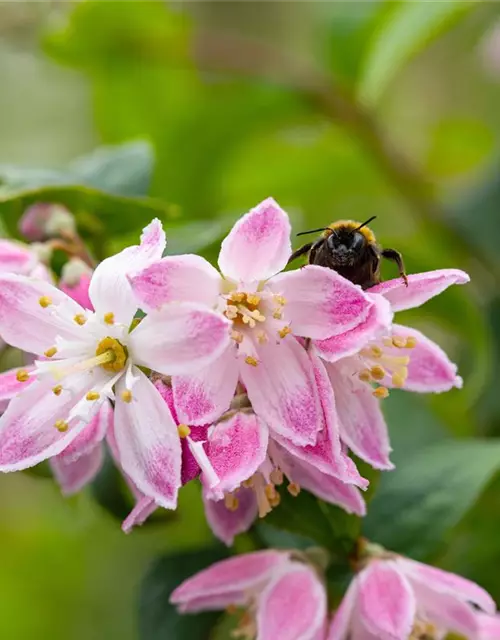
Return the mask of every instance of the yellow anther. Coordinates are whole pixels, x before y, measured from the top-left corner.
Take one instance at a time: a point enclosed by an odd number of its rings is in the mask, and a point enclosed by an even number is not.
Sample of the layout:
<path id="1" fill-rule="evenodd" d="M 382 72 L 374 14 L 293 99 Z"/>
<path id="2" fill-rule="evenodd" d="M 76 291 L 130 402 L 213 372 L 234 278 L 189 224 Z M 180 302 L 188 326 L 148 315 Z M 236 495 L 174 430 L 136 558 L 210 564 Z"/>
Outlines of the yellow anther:
<path id="1" fill-rule="evenodd" d="M 229 493 L 225 495 L 224 499 L 224 503 L 226 507 L 229 511 L 235 511 L 238 509 L 239 503 L 238 499 L 231 493 Z"/>
<path id="2" fill-rule="evenodd" d="M 294 497 L 298 496 L 300 492 L 300 487 L 298 484 L 294 483 L 290 483 L 287 488 L 288 492 Z"/>
<path id="3" fill-rule="evenodd" d="M 178 433 L 180 438 L 185 438 L 189 436 L 191 432 L 191 430 L 189 426 L 185 424 L 179 424 L 177 428 L 178 429 Z"/>
<path id="4" fill-rule="evenodd" d="M 256 367 L 258 366 L 258 362 L 255 358 L 251 356 L 247 356 L 245 359 L 245 362 L 250 365 Z"/>
<path id="5" fill-rule="evenodd" d="M 279 493 L 277 491 L 273 497 L 269 499 L 269 503 L 272 508 L 273 508 L 277 507 L 280 503 L 281 501 L 281 497 Z"/>
<path id="6" fill-rule="evenodd" d="M 57 396 L 59 396 L 62 392 L 63 388 L 62 385 L 56 385 L 56 386 L 52 388 L 52 392 Z"/>
<path id="7" fill-rule="evenodd" d="M 245 299 L 245 294 L 242 292 L 235 292 L 230 295 L 230 299 L 235 302 L 240 303 L 244 301 Z"/>
<path id="8" fill-rule="evenodd" d="M 110 337 L 106 337 L 100 341 L 96 349 L 95 355 L 100 356 L 107 355 L 106 359 L 99 363 L 101 367 L 107 371 L 116 372 L 122 370 L 127 360 L 128 354 L 127 350 L 117 339 Z"/>
<path id="9" fill-rule="evenodd" d="M 267 484 L 264 489 L 266 497 L 269 499 L 267 500 L 272 500 L 275 496 L 277 492 L 273 484 Z"/>
<path id="10" fill-rule="evenodd" d="M 124 402 L 129 403 L 131 402 L 133 398 L 132 393 L 129 389 L 125 390 L 121 393 L 121 397 Z"/>
<path id="11" fill-rule="evenodd" d="M 383 352 L 381 348 L 377 345 L 372 345 L 370 348 L 371 356 L 377 358 L 381 357 L 383 354 Z"/>
<path id="12" fill-rule="evenodd" d="M 86 400 L 90 401 L 94 401 L 99 399 L 100 398 L 100 394 L 97 392 L 93 391 L 89 391 L 86 395 Z"/>
<path id="13" fill-rule="evenodd" d="M 392 378 L 392 385 L 396 387 L 403 387 L 406 379 L 401 373 L 397 372 L 398 373 L 393 373 Z"/>
<path id="14" fill-rule="evenodd" d="M 372 393 L 373 396 L 379 399 L 383 399 L 388 397 L 389 393 L 388 389 L 387 388 L 383 386 L 379 386 L 379 387 L 375 389 Z"/>
<path id="15" fill-rule="evenodd" d="M 273 312 L 273 318 L 276 319 L 282 319 L 283 315 L 283 313 L 279 310 L 277 310 Z"/>
<path id="16" fill-rule="evenodd" d="M 260 302 L 261 301 L 261 297 L 259 295 L 255 294 L 247 294 L 246 299 L 247 299 L 247 303 L 253 306 L 257 306 Z"/>
<path id="17" fill-rule="evenodd" d="M 230 335 L 231 339 L 235 341 L 236 343 L 241 344 L 243 341 L 244 337 L 242 333 L 237 331 L 235 331 L 233 330 Z"/>
<path id="18" fill-rule="evenodd" d="M 42 308 L 46 308 L 52 304 L 52 299 L 48 296 L 41 296 L 39 299 L 39 303 Z"/>
<path id="19" fill-rule="evenodd" d="M 57 348 L 55 346 L 50 348 L 44 352 L 44 355 L 49 358 L 53 357 L 57 352 Z"/>
<path id="20" fill-rule="evenodd" d="M 113 312 L 109 312 L 105 314 L 103 318 L 105 323 L 109 325 L 113 325 L 115 321 L 114 314 Z"/>
<path id="21" fill-rule="evenodd" d="M 382 341 L 383 345 L 387 347 L 392 347 L 394 346 L 392 340 L 392 338 L 386 337 L 387 338 L 383 338 Z"/>
<path id="22" fill-rule="evenodd" d="M 254 483 L 253 477 L 251 477 L 241 483 L 241 485 L 245 488 L 252 488 Z"/>
<path id="23" fill-rule="evenodd" d="M 363 382 L 369 382 L 371 379 L 371 375 L 370 370 L 366 369 L 363 369 L 358 375 L 359 380 L 360 380 Z"/>
<path id="24" fill-rule="evenodd" d="M 282 306 L 286 304 L 286 302 L 287 302 L 285 297 L 281 295 L 275 295 L 274 298 L 278 304 Z"/>
<path id="25" fill-rule="evenodd" d="M 19 369 L 16 374 L 16 378 L 18 382 L 26 382 L 29 378 L 29 373 L 28 371 L 24 369 Z"/>
<path id="26" fill-rule="evenodd" d="M 401 348 L 405 348 L 407 340 L 404 337 L 400 336 L 393 336 L 392 339 L 392 343 L 394 347 Z"/>
<path id="27" fill-rule="evenodd" d="M 386 374 L 386 372 L 383 367 L 380 366 L 380 365 L 376 365 L 371 368 L 370 373 L 373 378 L 373 379 L 378 381 L 383 380 Z"/>
<path id="28" fill-rule="evenodd" d="M 67 431 L 69 427 L 68 423 L 63 420 L 57 420 L 54 425 L 57 430 L 62 433 Z"/>
<path id="29" fill-rule="evenodd" d="M 273 484 L 279 486 L 283 483 L 283 474 L 281 470 L 279 469 L 273 469 L 273 470 L 270 475 L 270 479 Z"/>
<path id="30" fill-rule="evenodd" d="M 283 339 L 292 332 L 291 328 L 288 326 L 284 326 L 279 332 L 279 336 Z"/>
<path id="31" fill-rule="evenodd" d="M 74 322 L 81 326 L 83 326 L 86 322 L 87 321 L 86 317 L 82 314 L 78 314 L 73 317 Z"/>
<path id="32" fill-rule="evenodd" d="M 263 331 L 259 331 L 257 334 L 257 339 L 260 345 L 261 344 L 265 344 L 268 342 L 268 338 L 266 333 Z"/>
<path id="33" fill-rule="evenodd" d="M 411 349 L 415 348 L 417 344 L 417 340 L 416 338 L 412 336 L 408 336 L 406 340 L 405 348 Z"/>

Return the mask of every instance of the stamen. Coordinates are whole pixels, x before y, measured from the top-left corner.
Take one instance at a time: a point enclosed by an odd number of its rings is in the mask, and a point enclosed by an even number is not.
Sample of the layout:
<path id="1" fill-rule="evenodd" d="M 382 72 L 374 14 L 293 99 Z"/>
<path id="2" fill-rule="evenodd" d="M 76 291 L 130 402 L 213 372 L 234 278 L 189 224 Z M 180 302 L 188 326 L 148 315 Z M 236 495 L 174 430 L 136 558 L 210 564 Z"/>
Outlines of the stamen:
<path id="1" fill-rule="evenodd" d="M 359 380 L 363 382 L 370 382 L 371 380 L 371 374 L 370 370 L 366 369 L 363 369 L 358 375 Z"/>
<path id="2" fill-rule="evenodd" d="M 74 322 L 81 326 L 83 326 L 86 322 L 87 321 L 86 317 L 82 314 L 78 314 L 73 317 Z"/>
<path id="3" fill-rule="evenodd" d="M 281 310 L 277 310 L 273 312 L 273 318 L 278 320 L 282 319 L 283 315 L 283 314 Z"/>
<path id="4" fill-rule="evenodd" d="M 381 348 L 377 345 L 372 345 L 370 348 L 371 353 L 372 357 L 379 358 L 383 355 L 383 352 Z"/>
<path id="5" fill-rule="evenodd" d="M 44 355 L 49 358 L 53 357 L 57 352 L 57 348 L 55 346 L 50 348 L 44 352 Z"/>
<path id="6" fill-rule="evenodd" d="M 296 483 L 290 483 L 287 488 L 288 492 L 294 497 L 298 496 L 300 492 L 300 486 Z"/>
<path id="7" fill-rule="evenodd" d="M 259 295 L 255 294 L 247 294 L 246 299 L 247 299 L 247 303 L 253 306 L 257 306 L 260 302 L 261 301 L 261 297 Z"/>
<path id="8" fill-rule="evenodd" d="M 94 401 L 99 399 L 100 398 L 100 394 L 97 392 L 93 391 L 89 391 L 86 395 L 86 400 L 89 401 Z"/>
<path id="9" fill-rule="evenodd" d="M 379 399 L 383 399 L 388 397 L 389 396 L 389 392 L 387 388 L 383 386 L 379 386 L 379 387 L 375 389 L 372 393 L 373 396 Z"/>
<path id="10" fill-rule="evenodd" d="M 280 503 L 281 501 L 281 497 L 279 493 L 277 491 L 273 497 L 269 499 L 270 506 L 273 508 L 277 507 Z"/>
<path id="11" fill-rule="evenodd" d="M 291 328 L 288 326 L 284 326 L 279 332 L 279 336 L 283 339 L 292 332 Z"/>
<path id="12" fill-rule="evenodd" d="M 253 477 L 251 477 L 241 483 L 241 485 L 245 488 L 252 488 L 254 483 L 253 481 Z"/>
<path id="13" fill-rule="evenodd" d="M 268 337 L 265 331 L 259 331 L 257 334 L 257 339 L 260 345 L 261 344 L 266 344 L 268 341 Z"/>
<path id="14" fill-rule="evenodd" d="M 234 494 L 230 493 L 227 493 L 224 498 L 225 507 L 230 511 L 233 512 L 237 510 L 239 506 L 239 501 Z"/>
<path id="15" fill-rule="evenodd" d="M 24 369 L 19 369 L 16 374 L 16 378 L 18 382 L 26 382 L 29 378 L 29 373 L 28 371 Z"/>
<path id="16" fill-rule="evenodd" d="M 404 337 L 398 336 L 393 336 L 392 339 L 392 343 L 394 347 L 401 348 L 405 348 L 406 344 L 406 340 Z"/>
<path id="17" fill-rule="evenodd" d="M 67 431 L 69 427 L 68 423 L 63 420 L 57 420 L 55 424 L 54 425 L 57 430 L 62 433 L 66 432 Z"/>
<path id="18" fill-rule="evenodd" d="M 248 356 L 245 358 L 245 362 L 250 365 L 254 367 L 256 367 L 258 366 L 258 362 L 255 358 L 251 356 Z"/>
<path id="19" fill-rule="evenodd" d="M 115 321 L 113 312 L 109 312 L 105 314 L 104 315 L 104 322 L 109 325 L 113 325 Z"/>
<path id="20" fill-rule="evenodd" d="M 275 497 L 277 493 L 275 488 L 273 484 L 267 484 L 264 489 L 266 496 L 270 501 Z"/>
<path id="21" fill-rule="evenodd" d="M 376 365 L 371 368 L 370 373 L 373 378 L 373 379 L 378 381 L 383 380 L 386 374 L 386 372 L 383 367 L 379 365 Z"/>
<path id="22" fill-rule="evenodd" d="M 133 398 L 132 393 L 129 389 L 125 390 L 121 393 L 121 397 L 124 402 L 129 403 L 131 402 Z"/>
<path id="23" fill-rule="evenodd" d="M 62 392 L 63 388 L 62 385 L 56 385 L 56 386 L 52 388 L 52 392 L 57 396 L 59 396 Z"/>
<path id="24" fill-rule="evenodd" d="M 242 333 L 237 331 L 233 330 L 230 335 L 231 339 L 235 341 L 236 343 L 241 344 L 243 341 L 244 337 Z"/>
<path id="25" fill-rule="evenodd" d="M 235 292 L 230 295 L 230 300 L 239 303 L 243 302 L 245 299 L 245 294 L 242 292 Z"/>
<path id="26" fill-rule="evenodd" d="M 412 336 L 408 336 L 406 340 L 406 342 L 405 346 L 407 349 L 411 349 L 415 348 L 418 342 L 416 338 Z"/>
<path id="27" fill-rule="evenodd" d="M 275 295 L 274 298 L 279 305 L 284 306 L 287 302 L 286 298 L 284 296 L 280 295 Z"/>
<path id="28" fill-rule="evenodd" d="M 46 308 L 52 304 L 52 299 L 48 296 L 41 296 L 39 299 L 39 303 L 42 308 Z"/>
<path id="29" fill-rule="evenodd" d="M 403 387 L 405 383 L 406 377 L 401 374 L 401 372 L 394 372 L 392 376 L 392 385 L 396 387 Z"/>
<path id="30" fill-rule="evenodd" d="M 185 438 L 189 436 L 191 432 L 191 430 L 189 426 L 185 424 L 179 424 L 177 428 L 178 428 L 178 433 L 180 438 Z"/>
<path id="31" fill-rule="evenodd" d="M 276 468 L 271 472 L 270 477 L 271 482 L 275 485 L 280 486 L 283 482 L 284 477 L 282 472 L 281 470 Z"/>
<path id="32" fill-rule="evenodd" d="M 99 363 L 103 369 L 113 372 L 117 372 L 123 369 L 128 357 L 128 351 L 116 338 L 107 337 L 99 342 L 95 352 L 97 357 L 106 358 L 99 361 Z"/>

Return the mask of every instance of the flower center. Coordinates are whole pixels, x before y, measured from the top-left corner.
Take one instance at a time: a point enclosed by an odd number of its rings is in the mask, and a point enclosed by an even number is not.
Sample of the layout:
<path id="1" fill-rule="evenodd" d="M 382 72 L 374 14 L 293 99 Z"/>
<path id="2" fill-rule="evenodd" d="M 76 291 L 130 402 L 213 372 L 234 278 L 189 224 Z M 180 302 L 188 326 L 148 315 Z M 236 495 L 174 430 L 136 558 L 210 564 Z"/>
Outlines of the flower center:
<path id="1" fill-rule="evenodd" d="M 435 625 L 421 620 L 417 620 L 412 630 L 409 640 L 435 640 L 439 637 Z"/>
<path id="2" fill-rule="evenodd" d="M 110 337 L 106 337 L 98 343 L 95 354 L 96 355 L 95 364 L 101 366 L 104 370 L 112 372 L 117 372 L 123 369 L 128 357 L 128 350 L 121 342 L 114 338 Z"/>

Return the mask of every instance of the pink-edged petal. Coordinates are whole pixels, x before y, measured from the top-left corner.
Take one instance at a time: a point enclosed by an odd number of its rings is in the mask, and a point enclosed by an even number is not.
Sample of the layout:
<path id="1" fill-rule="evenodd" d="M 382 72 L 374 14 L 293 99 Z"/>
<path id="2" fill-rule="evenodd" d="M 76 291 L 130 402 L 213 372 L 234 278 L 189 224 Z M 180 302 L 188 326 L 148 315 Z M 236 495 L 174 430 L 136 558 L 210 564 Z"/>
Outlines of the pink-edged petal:
<path id="1" fill-rule="evenodd" d="M 183 301 L 194 302 L 212 307 L 216 304 L 222 281 L 220 274 L 210 263 L 200 256 L 189 254 L 184 255 L 167 257 L 150 265 L 135 275 L 129 276 L 129 281 L 136 297 L 141 307 L 146 310 L 157 309 L 167 303 Z"/>
<path id="2" fill-rule="evenodd" d="M 317 391 L 313 368 L 305 350 L 293 337 L 289 336 L 278 345 L 271 342 L 258 347 L 259 364 L 255 367 L 245 363 L 241 364 L 240 374 L 255 412 L 265 421 L 274 432 L 296 444 L 302 446 L 315 443 L 319 432 L 323 426 L 323 415 Z"/>
<path id="3" fill-rule="evenodd" d="M 82 313 L 83 309 L 75 302 L 65 294 L 47 282 L 13 274 L 5 274 L 0 276 L 0 334 L 7 343 L 22 350 L 41 355 L 46 350 L 55 344 L 57 335 L 70 340 L 80 335 L 82 327 L 71 321 L 73 316 Z M 46 298 L 52 303 L 48 306 L 42 307 L 39 302 L 41 298 Z"/>
<path id="4" fill-rule="evenodd" d="M 51 467 L 55 478 L 61 489 L 63 495 L 68 496 L 72 495 L 78 492 L 94 479 L 101 468 L 104 460 L 104 449 L 102 445 L 98 444 L 92 449 L 75 460 L 72 460 L 60 455 L 53 457 L 50 462 Z"/>
<path id="5" fill-rule="evenodd" d="M 81 432 L 60 455 L 68 463 L 75 461 L 81 456 L 91 452 L 104 438 L 113 421 L 113 410 L 110 402 L 106 400 Z"/>
<path id="6" fill-rule="evenodd" d="M 431 589 L 436 591 L 453 595 L 465 601 L 473 603 L 489 614 L 494 614 L 496 611 L 496 605 L 493 599 L 485 590 L 475 583 L 455 574 L 415 561 L 405 558 L 398 558 L 397 562 L 409 579 L 417 581 Z"/>
<path id="7" fill-rule="evenodd" d="M 290 236 L 291 228 L 288 216 L 272 198 L 268 198 L 237 221 L 227 237 L 223 240 L 218 262 L 221 272 L 227 277 L 235 281 L 252 282 L 265 280 L 284 269 L 291 254 L 291 247 Z"/>
<path id="8" fill-rule="evenodd" d="M 327 611 L 326 591 L 313 569 L 305 565 L 297 563 L 290 563 L 286 570 L 277 575 L 268 585 L 259 597 L 256 616 L 257 628 L 258 640 L 313 640 L 325 626 Z"/>
<path id="9" fill-rule="evenodd" d="M 233 595 L 253 589 L 265 584 L 268 579 L 281 567 L 288 563 L 289 553 L 272 550 L 265 550 L 229 558 L 225 560 L 218 562 L 196 574 L 185 581 L 171 594 L 170 602 L 177 605 L 184 605 L 192 601 L 202 598 L 210 598 L 220 595 L 226 606 L 233 603 Z"/>
<path id="10" fill-rule="evenodd" d="M 26 273 L 34 260 L 33 254 L 27 246 L 20 243 L 7 240 L 0 239 L 0 273 Z"/>
<path id="11" fill-rule="evenodd" d="M 479 640 L 498 640 L 500 637 L 500 616 L 491 616 L 482 614 L 478 614 L 478 620 L 480 631 L 480 636 Z"/>
<path id="12" fill-rule="evenodd" d="M 235 348 L 230 344 L 216 360 L 206 367 L 188 376 L 173 376 L 172 383 L 176 408 L 180 422 L 192 425 L 200 425 L 212 423 L 220 417 L 229 407 L 234 394 L 238 380 L 239 367 Z"/>
<path id="13" fill-rule="evenodd" d="M 333 364 L 328 364 L 326 368 L 333 387 L 340 428 L 341 440 L 358 456 L 376 468 L 389 470 L 394 468 L 389 458 L 391 447 L 386 423 L 380 407 L 380 401 L 372 395 L 372 389 L 366 384 L 361 382 L 351 370 L 352 359 L 348 358 Z M 358 363 L 354 362 L 354 368 Z"/>
<path id="14" fill-rule="evenodd" d="M 31 467 L 46 459 L 59 454 L 73 441 L 87 425 L 76 417 L 69 420 L 69 412 L 90 388 L 91 384 L 88 379 L 82 377 L 73 380 L 72 393 L 64 392 L 57 397 L 52 391 L 53 380 L 36 381 L 10 402 L 7 409 L 0 419 L 0 471 L 4 472 L 17 471 Z M 68 420 L 68 430 L 61 433 L 54 425 L 59 420 Z"/>
<path id="15" fill-rule="evenodd" d="M 327 636 L 327 640 L 349 640 L 352 628 L 352 624 L 358 595 L 358 580 L 356 576 L 352 581 L 338 609 L 334 614 Z"/>
<path id="16" fill-rule="evenodd" d="M 155 500 L 157 504 L 169 509 L 176 508 L 178 490 L 181 484 L 181 448 L 177 428 L 167 405 L 153 384 L 139 369 L 135 368 L 134 374 L 137 378 L 132 390 L 132 402 L 126 402 L 121 399 L 121 394 L 125 388 L 123 379 L 119 381 L 115 412 L 114 431 L 120 464 L 125 472 L 143 494 Z"/>
<path id="17" fill-rule="evenodd" d="M 142 525 L 147 519 L 157 508 L 157 506 L 154 500 L 145 496 L 140 497 L 132 511 L 122 523 L 122 531 L 129 534 L 134 527 Z"/>
<path id="18" fill-rule="evenodd" d="M 177 605 L 178 612 L 182 614 L 189 613 L 197 613 L 203 611 L 212 611 L 223 610 L 229 607 L 244 607 L 248 602 L 249 598 L 247 593 L 242 591 L 231 591 L 231 592 L 209 596 L 205 596 L 193 599 L 185 603 L 181 603 Z"/>
<path id="19" fill-rule="evenodd" d="M 25 371 L 29 374 L 33 371 L 33 367 L 28 367 L 24 368 L 17 368 L 6 371 L 0 374 L 0 408 L 3 403 L 7 403 L 18 394 L 22 392 L 37 379 L 35 377 L 30 375 L 26 381 L 21 382 L 17 379 L 17 375 L 20 370 Z"/>
<path id="20" fill-rule="evenodd" d="M 164 306 L 162 310 L 148 314 L 130 335 L 129 344 L 134 362 L 167 375 L 181 375 L 193 373 L 212 363 L 222 354 L 229 344 L 229 323 L 223 316 L 194 303 L 176 303 Z"/>
<path id="21" fill-rule="evenodd" d="M 366 319 L 354 328 L 340 335 L 329 338 L 325 340 L 318 340 L 314 341 L 314 345 L 317 351 L 322 358 L 330 362 L 334 362 L 344 357 L 354 355 L 360 351 L 369 341 L 381 335 L 389 333 L 393 315 L 390 304 L 387 300 L 381 296 L 370 296 L 370 294 L 366 294 L 373 302 Z"/>
<path id="22" fill-rule="evenodd" d="M 210 499 L 204 494 L 204 500 L 205 514 L 207 521 L 215 536 L 228 546 L 232 546 L 235 536 L 248 530 L 256 519 L 258 514 L 258 509 L 257 502 L 254 491 L 250 489 L 242 488 L 237 491 L 236 497 L 238 501 L 238 505 L 236 509 L 230 511 L 225 505 L 224 500 L 216 501 Z"/>
<path id="23" fill-rule="evenodd" d="M 470 281 L 468 274 L 463 271 L 456 269 L 443 269 L 432 271 L 408 275 L 408 286 L 406 286 L 402 279 L 398 278 L 384 282 L 371 288 L 369 292 L 383 295 L 391 304 L 393 311 L 399 311 L 420 306 L 433 297 L 440 294 L 450 286 L 456 284 L 464 284 Z"/>
<path id="24" fill-rule="evenodd" d="M 391 350 L 395 356 L 399 356 L 403 354 L 409 356 L 408 375 L 403 388 L 410 391 L 419 392 L 433 392 L 438 393 L 448 391 L 454 387 L 462 388 L 462 379 L 457 374 L 457 366 L 451 362 L 443 350 L 436 344 L 416 329 L 400 325 L 394 324 L 392 332 L 393 336 L 414 337 L 417 345 L 411 350 L 405 350 L 383 347 L 388 354 Z M 391 384 L 389 379 L 386 384 Z"/>
<path id="25" fill-rule="evenodd" d="M 230 418 L 215 425 L 209 436 L 208 455 L 219 480 L 217 491 L 230 492 L 237 488 L 244 481 L 250 478 L 264 461 L 267 453 L 268 437 L 268 428 L 253 412 L 238 411 Z"/>
<path id="26" fill-rule="evenodd" d="M 283 295 L 286 300 L 284 314 L 295 335 L 321 340 L 342 334 L 355 328 L 368 317 L 373 302 L 360 288 L 330 269 L 314 265 L 309 265 L 300 269 L 277 275 L 268 283 L 268 287 L 277 294 Z"/>
<path id="27" fill-rule="evenodd" d="M 358 593 L 359 613 L 364 626 L 377 637 L 384 638 L 384 640 L 399 640 L 409 638 L 414 622 L 417 607 L 414 594 L 410 584 L 403 574 L 398 570 L 396 564 L 390 561 L 373 561 L 359 576 L 359 589 Z"/>
<path id="28" fill-rule="evenodd" d="M 129 247 L 117 254 L 106 259 L 98 265 L 92 277 L 89 289 L 89 296 L 94 308 L 99 315 L 111 312 L 115 315 L 115 320 L 128 326 L 132 320 L 139 305 L 136 299 L 129 282 L 126 276 L 136 273 L 161 258 L 165 245 L 165 235 L 159 220 L 155 219 L 143 231 L 139 245 Z"/>

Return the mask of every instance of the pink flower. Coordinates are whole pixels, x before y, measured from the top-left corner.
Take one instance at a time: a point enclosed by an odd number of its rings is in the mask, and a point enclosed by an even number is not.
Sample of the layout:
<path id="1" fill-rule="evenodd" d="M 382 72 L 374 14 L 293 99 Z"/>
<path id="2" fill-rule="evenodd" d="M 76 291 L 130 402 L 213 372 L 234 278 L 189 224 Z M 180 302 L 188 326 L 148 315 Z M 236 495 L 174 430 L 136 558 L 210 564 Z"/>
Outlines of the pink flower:
<path id="1" fill-rule="evenodd" d="M 498 640 L 500 637 L 500 615 L 488 615 L 481 613 L 477 614 L 477 615 L 480 632 L 479 636 L 479 640 Z"/>
<path id="2" fill-rule="evenodd" d="M 192 425 L 210 424 L 219 418 L 229 407 L 239 380 L 243 384 L 255 411 L 274 434 L 299 446 L 315 445 L 324 421 L 312 366 L 306 351 L 294 336 L 325 339 L 359 329 L 359 345 L 363 344 L 372 334 L 373 327 L 370 321 L 375 306 L 388 304 L 379 296 L 370 296 L 331 270 L 316 266 L 277 275 L 286 265 L 291 252 L 289 218 L 273 199 L 268 199 L 240 219 L 222 244 L 219 261 L 222 276 L 206 260 L 194 255 L 166 257 L 130 278 L 132 286 L 145 309 L 157 309 L 172 301 L 194 301 L 218 312 L 231 322 L 230 340 L 217 361 L 193 375 L 175 377 L 173 383 L 176 406 L 180 421 Z"/>
<path id="3" fill-rule="evenodd" d="M 187 373 L 216 359 L 225 345 L 228 324 L 220 315 L 193 304 L 168 305 L 159 313 L 151 313 L 137 325 L 133 321 L 137 306 L 124 272 L 137 270 L 160 257 L 165 245 L 164 234 L 159 221 L 153 221 L 144 231 L 139 246 L 129 248 L 101 263 L 95 271 L 90 282 L 89 295 L 95 312 L 87 311 L 61 291 L 42 281 L 10 274 L 0 276 L 0 332 L 10 344 L 45 357 L 45 361 L 38 361 L 33 375 L 37 379 L 12 400 L 0 420 L 0 470 L 5 472 L 27 468 L 45 459 L 67 452 L 70 445 L 84 444 L 91 434 L 87 428 L 100 408 L 111 399 L 115 400 L 115 435 L 121 465 L 140 490 L 167 508 L 175 507 L 180 478 L 181 450 L 176 426 L 166 405 L 152 383 L 137 366 L 142 366 L 165 373 Z M 105 429 L 98 424 L 94 432 L 100 435 Z M 18 379 L 30 379 L 25 371 Z"/>
<path id="4" fill-rule="evenodd" d="M 457 374 L 457 368 L 448 358 L 442 349 L 419 331 L 396 323 L 387 331 L 388 311 L 379 305 L 373 306 L 369 325 L 379 324 L 378 336 L 359 348 L 361 326 L 341 336 L 314 342 L 315 350 L 325 362 L 327 372 L 333 387 L 341 439 L 353 452 L 376 468 L 383 469 L 394 468 L 389 459 L 391 449 L 386 425 L 380 406 L 380 399 L 387 395 L 387 387 L 397 387 L 418 392 L 443 392 L 462 385 L 462 380 Z M 382 283 L 370 289 L 369 294 L 373 297 L 383 298 L 390 303 L 392 312 L 418 307 L 453 284 L 463 284 L 469 281 L 468 274 L 454 268 L 409 275 L 407 288 L 400 278 Z"/>
<path id="5" fill-rule="evenodd" d="M 399 556 L 388 554 L 386 556 L 373 559 L 353 580 L 333 620 L 328 637 L 329 640 L 405 640 L 422 637 L 418 632 L 430 638 L 443 638 L 448 631 L 460 634 L 471 640 L 482 640 L 477 608 L 490 615 L 495 614 L 496 606 L 489 594 L 476 584 L 454 574 Z"/>
<path id="6" fill-rule="evenodd" d="M 89 289 L 93 270 L 79 258 L 71 258 L 63 267 L 58 287 L 79 304 L 86 309 L 94 310 L 89 296 Z"/>
<path id="7" fill-rule="evenodd" d="M 42 241 L 48 238 L 61 235 L 70 234 L 75 233 L 75 220 L 72 214 L 62 205 L 53 203 L 35 203 L 26 209 L 19 223 L 19 230 L 29 241 Z"/>
<path id="8" fill-rule="evenodd" d="M 247 611 L 241 622 L 240 633 L 261 640 L 323 640 L 326 622 L 327 602 L 325 589 L 313 568 L 304 562 L 294 559 L 290 552 L 267 550 L 234 557 L 217 563 L 186 580 L 171 594 L 170 601 L 177 606 L 180 613 L 194 613 L 207 610 L 218 610 L 232 606 L 245 607 Z"/>

